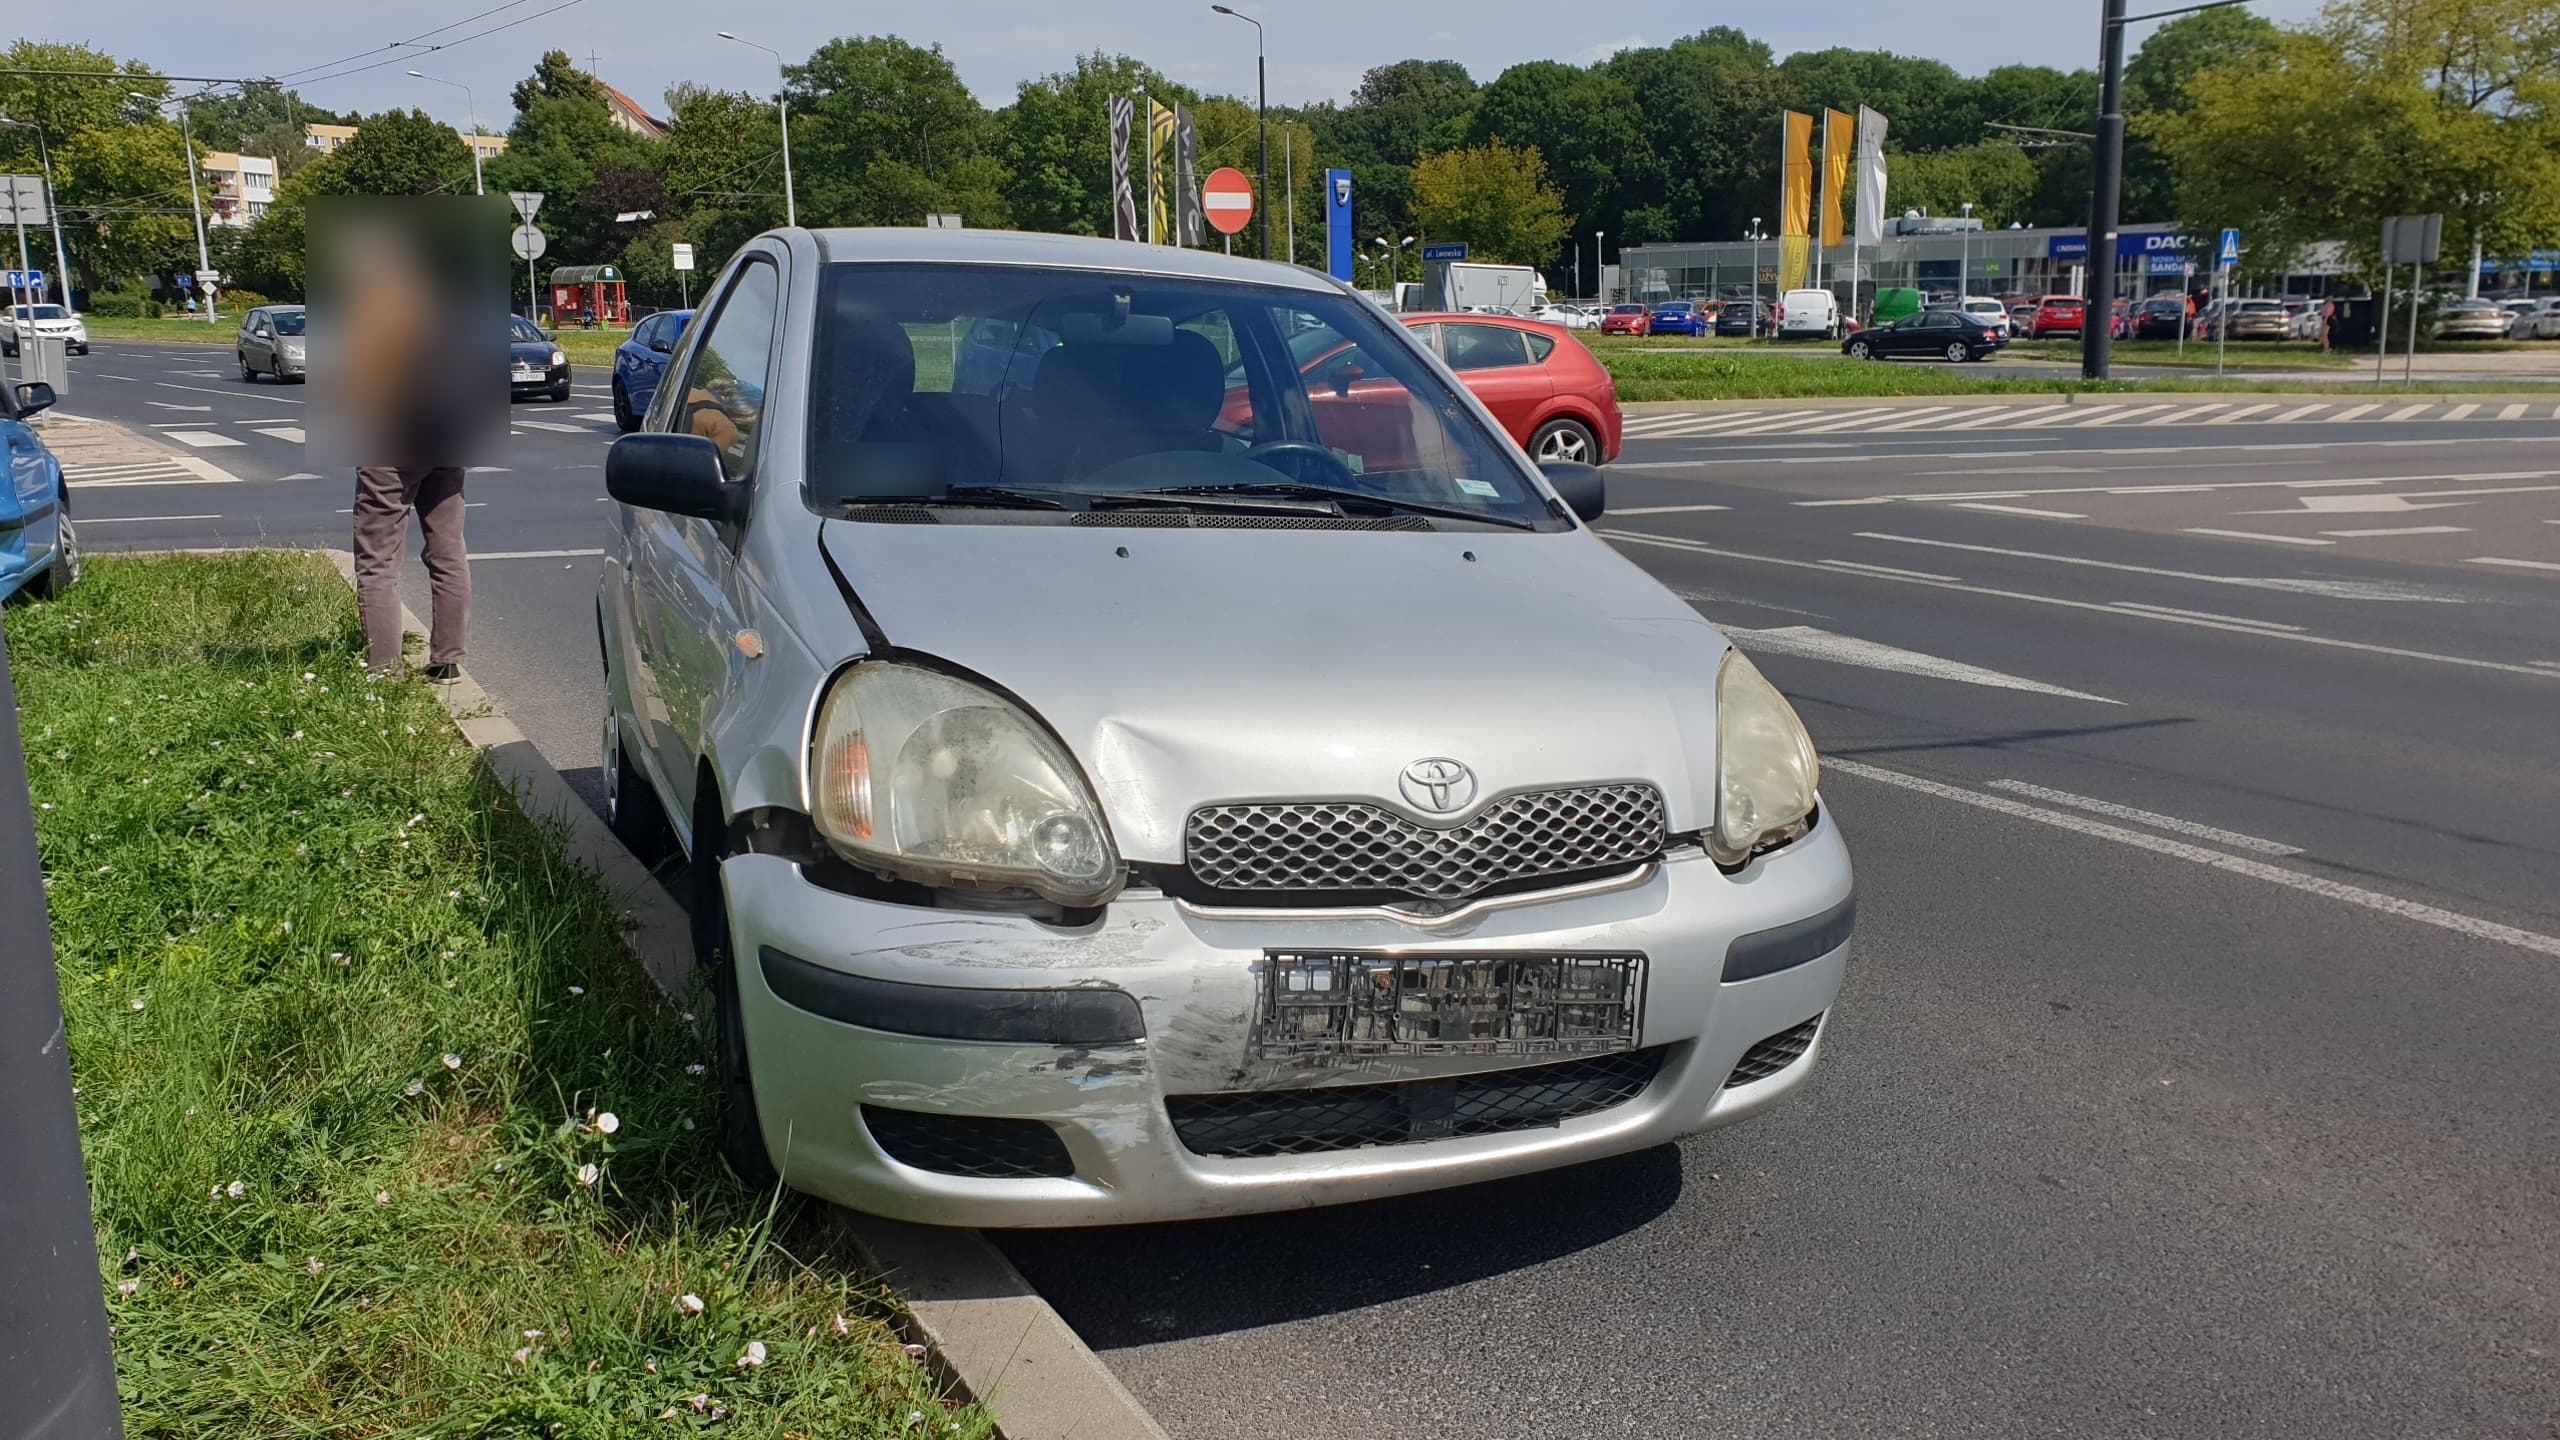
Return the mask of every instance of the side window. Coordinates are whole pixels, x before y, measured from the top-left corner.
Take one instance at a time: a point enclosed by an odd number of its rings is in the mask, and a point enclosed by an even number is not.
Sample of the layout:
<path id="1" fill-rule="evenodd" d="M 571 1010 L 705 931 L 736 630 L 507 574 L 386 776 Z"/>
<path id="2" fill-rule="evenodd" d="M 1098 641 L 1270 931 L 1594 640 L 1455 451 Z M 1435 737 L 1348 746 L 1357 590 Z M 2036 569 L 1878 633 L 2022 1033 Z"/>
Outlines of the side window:
<path id="1" fill-rule="evenodd" d="M 667 326 L 664 316 L 652 316 L 645 320 L 632 338 L 644 348 L 655 349 L 666 334 Z"/>
<path id="2" fill-rule="evenodd" d="M 1554 337 L 1537 333 L 1527 333 L 1525 337 L 1532 363 L 1544 363 L 1552 353 L 1557 343 Z"/>
<path id="3" fill-rule="evenodd" d="M 1531 362 L 1521 332 L 1501 327 L 1476 324 L 1451 324 L 1444 327 L 1444 342 L 1447 361 L 1453 371 L 1462 372 L 1521 366 Z"/>
<path id="4" fill-rule="evenodd" d="M 715 313 L 686 374 L 672 429 L 711 438 L 720 449 L 725 477 L 735 482 L 752 474 L 767 395 L 768 371 L 778 312 L 778 276 L 771 263 L 752 262 L 744 266 Z"/>

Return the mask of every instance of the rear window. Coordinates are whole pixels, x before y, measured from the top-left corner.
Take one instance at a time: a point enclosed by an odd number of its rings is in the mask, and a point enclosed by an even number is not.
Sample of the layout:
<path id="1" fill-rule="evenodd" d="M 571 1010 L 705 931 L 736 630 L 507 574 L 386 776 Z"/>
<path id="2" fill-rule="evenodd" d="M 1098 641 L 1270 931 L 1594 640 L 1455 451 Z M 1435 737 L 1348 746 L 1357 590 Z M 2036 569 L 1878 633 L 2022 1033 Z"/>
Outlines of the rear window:
<path id="1" fill-rule="evenodd" d="M 1623 315 L 1640 314 L 1645 313 L 1646 307 L 1640 304 L 1621 304 L 1611 307 L 1610 313 Z"/>

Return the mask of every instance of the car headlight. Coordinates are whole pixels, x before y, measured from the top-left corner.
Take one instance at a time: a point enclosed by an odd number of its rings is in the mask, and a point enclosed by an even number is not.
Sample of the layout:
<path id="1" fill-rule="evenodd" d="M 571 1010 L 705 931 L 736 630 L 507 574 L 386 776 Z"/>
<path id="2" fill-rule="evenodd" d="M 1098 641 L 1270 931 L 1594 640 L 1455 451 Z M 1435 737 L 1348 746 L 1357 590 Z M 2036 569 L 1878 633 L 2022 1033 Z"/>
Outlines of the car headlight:
<path id="1" fill-rule="evenodd" d="M 1758 850 L 1794 839 L 1808 830 L 1819 779 L 1819 762 L 1809 735 L 1787 701 L 1736 648 L 1725 653 L 1716 681 L 1718 806 L 1707 844 L 1712 857 L 1723 864 L 1740 864 Z"/>
<path id="2" fill-rule="evenodd" d="M 1093 905 L 1108 899 L 1120 884 L 1120 863 L 1103 817 L 1072 756 L 1044 726 L 1002 696 L 940 672 L 896 661 L 864 661 L 842 672 L 821 704 L 809 761 L 813 819 L 822 836 L 849 862 L 926 884 L 1027 890 L 1065 906 Z"/>
<path id="3" fill-rule="evenodd" d="M 566 357 L 564 352 L 556 348 L 551 352 L 549 363 L 554 366 L 566 364 Z"/>

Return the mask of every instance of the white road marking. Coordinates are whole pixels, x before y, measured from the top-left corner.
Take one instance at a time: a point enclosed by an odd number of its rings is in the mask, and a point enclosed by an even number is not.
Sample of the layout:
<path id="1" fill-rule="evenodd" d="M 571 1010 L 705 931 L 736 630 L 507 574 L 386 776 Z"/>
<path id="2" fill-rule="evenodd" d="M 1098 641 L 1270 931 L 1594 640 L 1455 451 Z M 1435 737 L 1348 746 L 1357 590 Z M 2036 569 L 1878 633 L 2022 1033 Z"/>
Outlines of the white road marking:
<path id="1" fill-rule="evenodd" d="M 1825 757 L 1822 765 L 1831 770 L 2245 876 L 2312 895 L 2411 920 L 2470 937 L 2560 958 L 2560 939 L 2267 863 L 2008 799 L 1862 763 Z"/>
<path id="2" fill-rule="evenodd" d="M 2070 556 L 1876 532 L 1855 532 L 1857 538 L 2047 562 L 2247 588 L 2313 595 L 2328 598 L 2392 602 L 2463 603 L 2458 597 L 2431 593 L 2412 587 L 2389 586 L 2371 582 L 2308 580 L 2290 578 L 2226 576 Z"/>
<path id="3" fill-rule="evenodd" d="M 2254 415 L 2276 408 L 2272 402 L 2239 407 L 2204 423 L 2217 425 L 2230 423 Z"/>
<path id="4" fill-rule="evenodd" d="M 618 420 L 610 411 L 605 412 L 585 413 L 578 414 L 575 418 L 585 421 L 607 424 L 618 424 Z"/>
<path id="5" fill-rule="evenodd" d="M 2171 614 L 2126 611 L 2104 604 L 1950 581 L 1928 580 L 1877 573 L 1870 578 L 2068 609 L 2263 636 L 2267 639 L 2505 673 L 2556 679 L 2555 672 L 2531 666 L 2304 634 L 2276 633 L 2253 625 L 2237 625 Z M 1619 530 L 1600 531 L 1609 539 L 1749 562 L 1836 573 L 1839 568 L 1831 564 L 1743 552 L 1688 539 Z"/>
<path id="6" fill-rule="evenodd" d="M 512 423 L 527 428 L 559 433 L 580 434 L 590 434 L 588 427 L 547 421 L 519 419 Z"/>
<path id="7" fill-rule="evenodd" d="M 1724 633 L 1746 651 L 1842 663 L 1864 668 L 1968 684 L 2112 704 L 2120 702 L 1955 661 L 1800 625 L 1764 630 L 1723 627 Z"/>
<path id="8" fill-rule="evenodd" d="M 2117 413 L 2099 416 L 2082 422 L 2070 428 L 2094 428 L 2112 424 L 2117 421 L 2171 409 L 2172 405 L 2163 403 L 2138 406 L 2127 409 L 2120 409 Z"/>
<path id="9" fill-rule="evenodd" d="M 1808 435 L 1863 428 L 1874 424 L 1877 416 L 1912 413 L 1887 407 L 1847 412 L 1828 412 L 1833 417 L 1831 422 L 1810 426 L 1796 433 Z"/>
<path id="10" fill-rule="evenodd" d="M 198 393 L 207 393 L 237 398 L 240 393 L 235 389 L 222 389 L 163 382 L 152 382 L 158 388 L 167 388 Z M 279 403 L 302 404 L 306 402 L 281 396 L 264 395 L 257 397 L 260 403 Z"/>
<path id="11" fill-rule="evenodd" d="M 2326 546 L 2335 543 L 2331 540 L 2204 527 L 2185 527 L 2185 532 L 2202 535 L 2308 546 Z"/>
<path id="12" fill-rule="evenodd" d="M 2391 538 L 2424 535 L 2468 533 L 2468 527 L 2441 525 L 2321 531 L 2322 535 L 2340 538 Z"/>
<path id="13" fill-rule="evenodd" d="M 305 434 L 303 428 L 296 426 L 276 426 L 258 429 L 256 433 L 299 445 L 305 442 Z"/>
<path id="14" fill-rule="evenodd" d="M 1994 503 L 1980 502 L 1960 502 L 1950 508 L 1958 508 L 2040 518 L 2074 520 L 2088 518 L 2085 514 Z"/>
<path id="15" fill-rule="evenodd" d="M 2252 480 L 2225 482 L 2188 482 L 2159 486 L 2090 485 L 2040 487 L 1989 491 L 1902 492 L 1850 499 L 1792 502 L 1805 507 L 1846 505 L 2074 496 L 2093 494 L 2124 495 L 2263 489 L 2322 489 L 2390 485 L 2399 486 L 2430 483 L 2544 479 L 2560 475 L 2560 469 L 2516 472 L 2467 472 L 2324 480 Z M 2528 493 L 2560 489 L 2556 484 L 2520 490 L 2469 490 L 2429 492 L 2429 496 Z"/>
<path id="16" fill-rule="evenodd" d="M 244 443 L 233 437 L 209 431 L 196 431 L 178 430 L 166 432 L 166 437 L 197 448 L 211 448 L 240 445 Z"/>
<path id="17" fill-rule="evenodd" d="M 2297 508 L 2240 512 L 2250 514 L 2361 514 L 2402 513 L 2440 508 L 2455 508 L 2473 503 L 2467 500 L 2455 500 L 2414 503 L 2405 494 L 2385 493 L 2357 495 L 2304 495 L 2298 498 Z"/>
<path id="18" fill-rule="evenodd" d="M 2323 402 L 2303 406 L 2275 417 L 2270 423 L 2292 423 L 2320 410 L 2327 408 L 2327 403 Z"/>
<path id="19" fill-rule="evenodd" d="M 2432 404 L 2422 403 L 2407 406 L 2387 417 L 2388 420 L 2397 421 L 2408 419 L 2418 415 L 2432 408 Z"/>
<path id="20" fill-rule="evenodd" d="M 2378 408 L 2378 404 L 2366 403 L 2352 406 L 2329 418 L 2332 423 L 2354 420 Z"/>
<path id="21" fill-rule="evenodd" d="M 1872 574 L 1959 584 L 1958 578 L 1940 574 L 1838 559 L 1823 560 L 1824 567 Z"/>
<path id="22" fill-rule="evenodd" d="M 468 558 L 473 561 L 601 556 L 604 552 L 599 548 L 587 549 L 565 549 L 489 552 L 472 552 Z"/>
<path id="23" fill-rule="evenodd" d="M 2454 405 L 2441 419 L 2448 421 L 2460 420 L 2468 417 L 2479 409 L 2479 405 L 2472 403 Z"/>
<path id="24" fill-rule="evenodd" d="M 1869 407 L 1853 411 L 1821 410 L 1788 413 L 1762 419 L 1757 423 L 1720 431 L 1717 438 L 1721 439 L 1744 435 L 1767 433 L 1803 425 L 1811 427 L 1803 433 L 1836 428 L 1820 422 L 1841 420 L 1845 416 L 1869 417 L 1883 412 L 1884 407 Z M 1847 423 L 1865 423 L 1863 419 Z"/>
<path id="25" fill-rule="evenodd" d="M 1903 497 L 1893 496 L 1883 496 L 1803 501 L 1791 502 L 1795 506 L 1801 508 L 1821 508 L 1882 505 L 1895 503 Z"/>
<path id="26" fill-rule="evenodd" d="M 1678 426 L 1650 432 L 1646 438 L 1687 438 L 1719 431 L 1727 427 L 1769 418 L 1769 411 L 1746 411 L 1737 414 L 1731 413 L 1692 420 Z"/>
<path id="27" fill-rule="evenodd" d="M 1950 406 L 1932 406 L 1904 412 L 1905 417 L 1889 423 L 1873 426 L 1868 433 L 1886 433 L 1940 426 L 1953 419 L 1974 412 Z"/>
<path id="28" fill-rule="evenodd" d="M 211 412 L 211 405 L 193 405 L 154 401 L 144 402 L 153 407 L 185 412 Z"/>
<path id="29" fill-rule="evenodd" d="M 1971 468 L 1918 472 L 1925 477 L 1965 477 L 2007 475 L 2027 476 L 2101 473 L 2107 467 L 2052 465 Z"/>
<path id="30" fill-rule="evenodd" d="M 2155 423 L 2163 426 L 2187 424 L 2214 411 L 2228 409 L 2231 402 L 2215 402 L 2192 407 L 2159 418 Z"/>
<path id="31" fill-rule="evenodd" d="M 1942 426 L 1935 434 L 1991 427 L 2002 420 L 2015 421 L 2038 416 L 2048 416 L 2071 407 L 2059 404 L 2038 406 L 2005 407 L 1988 411 L 1973 418 L 1961 420 Z"/>
<path id="32" fill-rule="evenodd" d="M 2013 428 L 2032 429 L 2077 416 L 2097 416 L 2124 409 L 2123 405 L 2103 405 L 2095 407 L 2065 406 L 2060 413 L 2045 416 L 2024 422 Z"/>
<path id="33" fill-rule="evenodd" d="M 1728 511 L 1732 507 L 1715 504 L 1688 504 L 1664 506 L 1624 508 L 1613 507 L 1607 513 L 1614 515 L 1640 515 Z"/>
<path id="34" fill-rule="evenodd" d="M 188 515 L 153 516 L 128 516 L 108 517 L 83 515 L 77 518 L 81 529 L 98 525 L 124 523 L 152 523 L 213 520 L 223 518 L 214 514 L 194 514 Z"/>
<path id="35" fill-rule="evenodd" d="M 2497 418 L 2504 422 L 2522 418 L 2528 407 L 2522 403 L 2514 403 L 2503 406 Z"/>
<path id="36" fill-rule="evenodd" d="M 2505 567 L 2522 568 L 2560 572 L 2560 563 L 2500 557 L 2473 557 L 2466 563 Z"/>
<path id="37" fill-rule="evenodd" d="M 2114 608 L 2166 615 L 2181 616 L 2280 632 L 2303 633 L 2305 627 L 2260 620 L 2137 602 L 2118 601 L 2112 603 Z"/>
<path id="38" fill-rule="evenodd" d="M 277 477 L 278 482 L 320 479 L 324 477 L 314 472 L 296 472 L 291 474 Z"/>
<path id="39" fill-rule="evenodd" d="M 2174 833 L 2271 856 L 2284 857 L 2302 854 L 2301 848 L 2174 817 L 2053 789 L 2010 778 L 1989 782 L 1992 788 Z"/>

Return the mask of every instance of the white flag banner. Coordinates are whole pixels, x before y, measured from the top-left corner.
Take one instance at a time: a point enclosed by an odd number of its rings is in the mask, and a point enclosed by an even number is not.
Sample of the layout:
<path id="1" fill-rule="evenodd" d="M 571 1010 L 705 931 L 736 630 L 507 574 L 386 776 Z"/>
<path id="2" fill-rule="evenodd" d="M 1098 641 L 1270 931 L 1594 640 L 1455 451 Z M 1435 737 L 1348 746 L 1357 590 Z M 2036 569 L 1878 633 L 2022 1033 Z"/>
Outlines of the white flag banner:
<path id="1" fill-rule="evenodd" d="M 1855 238 L 1860 245 L 1881 244 L 1886 213 L 1887 178 L 1884 146 L 1888 123 L 1885 117 L 1862 104 L 1857 110 L 1857 148 L 1858 170 L 1856 197 Z"/>

